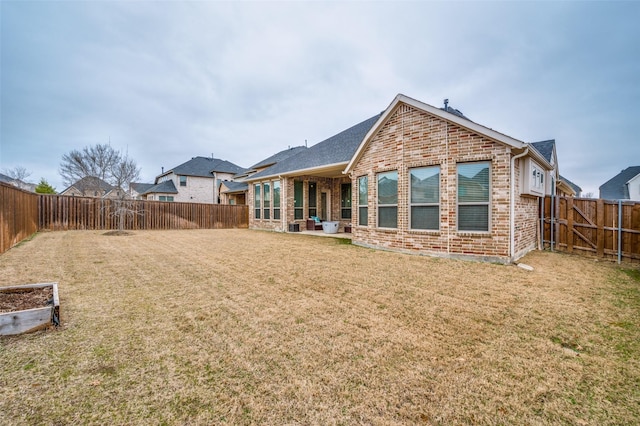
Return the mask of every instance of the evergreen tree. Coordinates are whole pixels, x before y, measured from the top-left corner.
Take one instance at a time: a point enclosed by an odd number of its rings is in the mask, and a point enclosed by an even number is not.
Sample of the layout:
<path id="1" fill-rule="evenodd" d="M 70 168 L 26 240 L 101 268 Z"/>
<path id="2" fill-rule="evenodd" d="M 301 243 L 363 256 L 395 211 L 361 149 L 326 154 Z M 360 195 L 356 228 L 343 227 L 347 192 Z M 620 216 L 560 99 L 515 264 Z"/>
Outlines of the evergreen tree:
<path id="1" fill-rule="evenodd" d="M 56 192 L 55 188 L 50 185 L 44 178 L 41 178 L 40 182 L 38 184 L 35 189 L 36 194 L 37 193 L 44 194 L 56 194 Z"/>

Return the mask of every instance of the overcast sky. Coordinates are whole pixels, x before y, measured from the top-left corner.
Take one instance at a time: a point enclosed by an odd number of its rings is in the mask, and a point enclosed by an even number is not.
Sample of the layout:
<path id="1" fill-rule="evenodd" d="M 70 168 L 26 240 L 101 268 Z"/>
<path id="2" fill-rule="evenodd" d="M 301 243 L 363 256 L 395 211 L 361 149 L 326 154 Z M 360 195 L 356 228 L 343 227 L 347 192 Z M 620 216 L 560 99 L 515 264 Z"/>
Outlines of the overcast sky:
<path id="1" fill-rule="evenodd" d="M 33 173 L 28 180 L 37 182 L 42 176 L 59 190 L 64 189 L 58 170 L 62 155 L 72 150 L 107 142 L 136 160 L 142 169 L 142 181 L 152 182 L 155 176 L 196 156 L 213 156 L 247 167 L 289 146 L 312 145 L 384 110 L 399 92 L 439 108 L 446 97 L 471 120 L 525 142 L 556 139 L 561 174 L 597 196 L 599 186 L 624 168 L 640 164 L 640 12 L 640 2 L 302 2 L 4 1 L 0 1 L 1 75 L 0 171 L 21 166 Z"/>

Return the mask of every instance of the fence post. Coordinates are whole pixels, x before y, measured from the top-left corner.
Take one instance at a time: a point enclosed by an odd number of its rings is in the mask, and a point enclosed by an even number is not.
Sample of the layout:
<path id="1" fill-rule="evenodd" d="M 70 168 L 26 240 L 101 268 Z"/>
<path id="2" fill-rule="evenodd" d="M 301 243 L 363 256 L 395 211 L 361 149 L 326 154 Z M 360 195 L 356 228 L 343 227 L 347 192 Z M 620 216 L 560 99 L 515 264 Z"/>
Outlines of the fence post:
<path id="1" fill-rule="evenodd" d="M 618 250 L 617 248 L 618 254 L 618 264 L 621 264 L 622 248 L 622 200 L 618 200 Z"/>
<path id="2" fill-rule="evenodd" d="M 605 209 L 604 199 L 598 199 L 596 203 L 596 210 L 597 242 L 597 253 L 598 257 L 604 257 L 605 235 L 604 229 Z"/>
<path id="3" fill-rule="evenodd" d="M 573 214 L 574 206 L 574 201 L 573 197 L 568 197 L 567 200 L 566 210 L 567 230 L 567 250 L 569 253 L 573 253 L 574 235 L 574 212 Z"/>

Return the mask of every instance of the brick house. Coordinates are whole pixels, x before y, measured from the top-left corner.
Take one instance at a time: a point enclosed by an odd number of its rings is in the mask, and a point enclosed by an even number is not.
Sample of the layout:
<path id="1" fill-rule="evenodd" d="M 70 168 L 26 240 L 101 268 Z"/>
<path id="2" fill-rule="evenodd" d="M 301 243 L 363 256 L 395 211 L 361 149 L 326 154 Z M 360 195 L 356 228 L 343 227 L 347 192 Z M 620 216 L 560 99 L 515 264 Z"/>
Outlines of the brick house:
<path id="1" fill-rule="evenodd" d="M 296 147 L 290 147 L 275 154 L 253 165 L 244 171 L 233 176 L 232 180 L 225 180 L 219 181 L 219 192 L 222 204 L 241 205 L 245 205 L 248 192 L 248 185 L 246 181 L 248 177 L 260 172 L 278 163 L 307 149 L 307 146 L 298 146 Z"/>
<path id="2" fill-rule="evenodd" d="M 537 246 L 539 198 L 554 191 L 558 176 L 557 161 L 552 165 L 534 146 L 475 123 L 453 108 L 440 109 L 399 94 L 385 111 L 249 178 L 250 228 L 288 231 L 287 225 L 297 223 L 301 229 L 306 229 L 306 220 L 312 216 L 340 222 L 340 230 L 350 226 L 354 244 L 368 247 L 431 255 L 509 263 Z"/>
<path id="3" fill-rule="evenodd" d="M 307 219 L 317 217 L 325 221 L 338 221 L 341 229 L 351 224 L 352 210 L 352 180 L 343 172 L 366 133 L 378 119 L 377 115 L 307 149 L 300 149 L 295 154 L 279 160 L 278 162 L 247 177 L 245 181 L 248 185 L 249 223 L 250 229 L 262 229 L 278 231 L 287 231 L 290 225 L 296 225 L 301 230 L 307 230 Z"/>
<path id="4" fill-rule="evenodd" d="M 100 198 L 105 198 L 116 199 L 121 197 L 123 190 L 120 188 L 115 187 L 101 179 L 97 177 L 90 176 L 82 178 L 60 192 L 60 195 L 85 197 Z"/>

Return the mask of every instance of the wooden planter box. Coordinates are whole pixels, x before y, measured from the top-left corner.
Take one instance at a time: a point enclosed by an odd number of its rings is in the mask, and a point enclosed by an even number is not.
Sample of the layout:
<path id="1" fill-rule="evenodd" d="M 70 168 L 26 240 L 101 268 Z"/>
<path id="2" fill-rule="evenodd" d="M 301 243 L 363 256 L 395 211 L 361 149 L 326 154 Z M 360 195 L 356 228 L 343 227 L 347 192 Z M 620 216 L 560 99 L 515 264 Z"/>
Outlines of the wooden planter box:
<path id="1" fill-rule="evenodd" d="M 0 297 L 5 293 L 16 293 L 32 291 L 33 289 L 52 288 L 53 297 L 46 306 L 35 307 L 30 309 L 6 312 L 0 313 L 0 335 L 13 335 L 31 332 L 52 326 L 58 326 L 60 321 L 58 287 L 56 282 L 51 283 L 46 283 L 30 284 L 6 287 L 0 287 Z"/>

